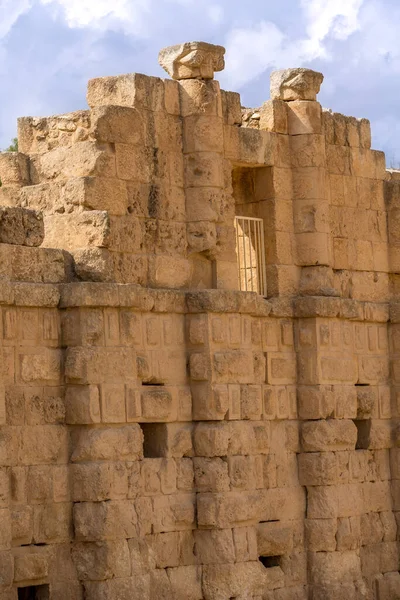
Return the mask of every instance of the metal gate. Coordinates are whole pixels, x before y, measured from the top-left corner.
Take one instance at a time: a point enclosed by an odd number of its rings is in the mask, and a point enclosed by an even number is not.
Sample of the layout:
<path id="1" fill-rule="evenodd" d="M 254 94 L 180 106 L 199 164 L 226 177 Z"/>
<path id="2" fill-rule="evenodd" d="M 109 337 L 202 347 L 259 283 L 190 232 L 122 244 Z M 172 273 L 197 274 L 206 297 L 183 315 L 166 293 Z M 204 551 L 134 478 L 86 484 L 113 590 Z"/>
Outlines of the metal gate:
<path id="1" fill-rule="evenodd" d="M 266 296 L 267 291 L 266 280 L 266 270 L 263 219 L 258 218 L 235 216 L 236 244 L 238 262 L 239 282 L 240 290 L 256 292 L 261 295 Z"/>

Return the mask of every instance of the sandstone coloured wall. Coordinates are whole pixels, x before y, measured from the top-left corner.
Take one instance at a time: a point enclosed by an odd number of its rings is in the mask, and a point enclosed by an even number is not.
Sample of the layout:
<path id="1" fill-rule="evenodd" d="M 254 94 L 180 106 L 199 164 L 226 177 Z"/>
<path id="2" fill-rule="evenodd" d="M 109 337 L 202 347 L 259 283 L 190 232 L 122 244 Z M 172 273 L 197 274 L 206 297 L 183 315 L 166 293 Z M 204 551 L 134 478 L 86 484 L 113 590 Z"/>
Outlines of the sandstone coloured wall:
<path id="1" fill-rule="evenodd" d="M 224 48 L 192 42 L 161 51 L 160 61 L 172 80 L 133 74 L 91 80 L 88 89 L 89 110 L 47 118 L 19 119 L 19 153 L 0 153 L 0 586 L 0 600 L 393 600 L 399 597 L 400 419 L 400 174 L 386 169 L 383 153 L 371 150 L 369 122 L 322 110 L 317 98 L 323 75 L 306 69 L 281 70 L 271 75 L 271 98 L 258 109 L 241 109 L 239 94 L 222 91 L 212 76 L 224 66 Z M 264 228 L 267 295 L 240 291 L 234 216 L 261 218 Z"/>

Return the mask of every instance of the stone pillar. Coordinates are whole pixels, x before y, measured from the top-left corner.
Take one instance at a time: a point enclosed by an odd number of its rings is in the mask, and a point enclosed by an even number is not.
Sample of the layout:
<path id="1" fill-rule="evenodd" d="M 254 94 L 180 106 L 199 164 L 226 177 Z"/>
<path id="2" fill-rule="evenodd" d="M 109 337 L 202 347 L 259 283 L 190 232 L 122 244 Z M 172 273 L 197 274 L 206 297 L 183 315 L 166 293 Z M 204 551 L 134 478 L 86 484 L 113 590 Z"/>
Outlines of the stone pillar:
<path id="1" fill-rule="evenodd" d="M 323 80 L 323 74 L 307 69 L 299 68 L 273 72 L 271 76 L 271 102 L 284 101 L 287 107 L 287 126 L 290 139 L 291 162 L 293 185 L 293 205 L 294 227 L 297 251 L 296 264 L 303 267 L 300 285 L 301 292 L 316 295 L 332 294 L 333 278 L 331 266 L 332 258 L 329 218 L 329 206 L 325 184 L 326 176 L 325 140 L 322 129 L 322 109 L 316 98 Z"/>
<path id="2" fill-rule="evenodd" d="M 224 69 L 224 48 L 200 42 L 194 42 L 166 48 L 160 52 L 159 59 L 161 66 L 175 79 L 179 81 L 180 109 L 183 125 L 183 143 L 185 182 L 188 251 L 192 264 L 192 278 L 191 287 L 230 289 L 238 289 L 238 283 L 234 224 L 223 222 L 224 200 L 224 157 L 223 116 L 220 87 L 218 82 L 213 80 L 214 72 Z"/>

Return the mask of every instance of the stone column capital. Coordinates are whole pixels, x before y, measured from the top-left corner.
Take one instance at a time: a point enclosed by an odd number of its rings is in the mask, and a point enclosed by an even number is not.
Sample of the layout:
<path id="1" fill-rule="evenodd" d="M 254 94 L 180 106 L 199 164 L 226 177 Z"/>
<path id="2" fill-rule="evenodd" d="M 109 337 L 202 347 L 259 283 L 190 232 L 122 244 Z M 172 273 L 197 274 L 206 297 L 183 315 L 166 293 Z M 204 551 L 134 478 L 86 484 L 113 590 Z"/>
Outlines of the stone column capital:
<path id="1" fill-rule="evenodd" d="M 271 99 L 278 99 L 286 101 L 302 100 L 315 101 L 324 78 L 323 74 L 306 68 L 293 68 L 289 69 L 275 71 L 271 73 L 270 82 L 270 87 Z"/>
<path id="2" fill-rule="evenodd" d="M 188 42 L 181 44 L 168 47 L 161 50 L 158 57 L 159 63 L 168 74 L 175 80 L 194 79 L 213 79 L 215 72 L 223 70 L 225 65 L 224 59 L 225 49 L 221 46 L 211 44 L 203 42 Z"/>

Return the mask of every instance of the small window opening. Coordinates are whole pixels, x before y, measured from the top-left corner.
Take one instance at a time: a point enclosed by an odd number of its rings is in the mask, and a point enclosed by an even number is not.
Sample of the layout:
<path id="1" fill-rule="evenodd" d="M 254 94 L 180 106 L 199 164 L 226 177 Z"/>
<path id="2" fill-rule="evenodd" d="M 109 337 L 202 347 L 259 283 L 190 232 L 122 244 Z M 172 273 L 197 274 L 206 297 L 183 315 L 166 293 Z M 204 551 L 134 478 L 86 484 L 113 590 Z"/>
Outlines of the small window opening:
<path id="1" fill-rule="evenodd" d="M 236 243 L 238 265 L 239 287 L 241 291 L 247 291 L 256 292 L 261 295 L 267 296 L 265 251 L 264 236 L 263 219 L 250 217 L 235 216 Z"/>
<path id="2" fill-rule="evenodd" d="M 156 381 L 149 380 L 147 381 L 142 381 L 142 386 L 165 386 L 165 383 L 160 382 Z"/>
<path id="3" fill-rule="evenodd" d="M 50 600 L 49 585 L 45 585 L 31 586 L 26 587 L 18 588 L 18 600 Z"/>
<path id="4" fill-rule="evenodd" d="M 353 421 L 357 428 L 357 436 L 356 449 L 369 449 L 370 440 L 371 420 L 369 419 L 361 419 L 359 420 L 353 420 Z"/>
<path id="5" fill-rule="evenodd" d="M 371 385 L 368 383 L 356 383 L 355 386 L 358 387 L 366 387 Z"/>
<path id="6" fill-rule="evenodd" d="M 165 457 L 167 439 L 167 430 L 164 423 L 139 423 L 142 430 L 144 439 L 143 446 L 143 450 L 144 458 L 156 458 Z"/>
<path id="7" fill-rule="evenodd" d="M 278 567 L 280 566 L 280 562 L 281 556 L 261 556 L 260 555 L 259 560 L 265 568 L 269 568 Z"/>

